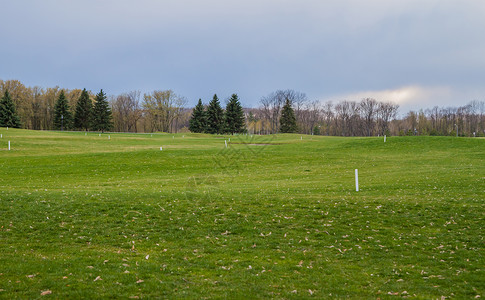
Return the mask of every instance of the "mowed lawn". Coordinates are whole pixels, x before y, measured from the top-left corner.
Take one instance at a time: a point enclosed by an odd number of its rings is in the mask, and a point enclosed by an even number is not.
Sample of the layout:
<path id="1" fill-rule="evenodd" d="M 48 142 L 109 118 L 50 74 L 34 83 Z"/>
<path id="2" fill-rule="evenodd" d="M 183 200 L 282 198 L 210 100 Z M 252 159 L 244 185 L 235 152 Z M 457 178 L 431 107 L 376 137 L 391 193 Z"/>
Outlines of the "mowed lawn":
<path id="1" fill-rule="evenodd" d="M 194 134 L 105 134 L 77 132 L 43 132 L 0 128 L 0 298 L 177 298 L 389 298 L 404 297 L 428 299 L 485 297 L 484 223 L 485 205 L 485 139 L 446 137 L 391 137 L 353 138 L 289 135 L 263 136 L 214 136 Z M 360 192 L 355 191 L 354 169 L 359 171 Z"/>

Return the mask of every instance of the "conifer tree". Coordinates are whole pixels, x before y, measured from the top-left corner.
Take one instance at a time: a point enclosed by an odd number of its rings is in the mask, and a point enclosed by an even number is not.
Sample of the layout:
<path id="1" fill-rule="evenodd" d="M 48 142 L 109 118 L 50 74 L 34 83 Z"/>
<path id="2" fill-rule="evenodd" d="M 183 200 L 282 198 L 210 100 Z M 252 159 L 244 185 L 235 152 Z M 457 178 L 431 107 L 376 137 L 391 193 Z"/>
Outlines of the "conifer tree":
<path id="1" fill-rule="evenodd" d="M 20 128 L 21 126 L 20 118 L 17 114 L 16 110 L 15 105 L 10 97 L 10 95 L 6 89 L 0 103 L 0 127 L 7 127 Z"/>
<path id="2" fill-rule="evenodd" d="M 293 133 L 297 131 L 297 127 L 296 118 L 293 110 L 291 101 L 287 98 L 284 106 L 282 110 L 280 121 L 280 132 L 283 133 Z"/>
<path id="3" fill-rule="evenodd" d="M 237 133 L 242 133 L 246 131 L 245 125 L 245 121 L 243 109 L 239 101 L 237 94 L 233 94 L 227 104 L 225 114 L 225 131 L 232 134 Z"/>
<path id="4" fill-rule="evenodd" d="M 101 91 L 96 95 L 94 107 L 92 115 L 92 123 L 91 121 L 92 130 L 97 131 L 108 131 L 113 127 L 112 120 L 112 114 L 106 95 L 101 88 Z"/>
<path id="5" fill-rule="evenodd" d="M 221 107 L 220 103 L 216 94 L 215 94 L 213 98 L 209 104 L 207 111 L 207 128 L 206 132 L 208 133 L 215 134 L 222 134 L 224 131 L 224 112 L 222 108 Z"/>
<path id="6" fill-rule="evenodd" d="M 70 111 L 69 105 L 63 90 L 61 90 L 61 92 L 55 104 L 54 109 L 54 128 L 63 130 L 64 129 L 71 129 L 72 127 L 72 114 Z"/>
<path id="7" fill-rule="evenodd" d="M 191 132 L 198 133 L 204 133 L 207 127 L 207 119 L 206 112 L 202 103 L 202 99 L 199 99 L 198 103 L 195 107 L 192 113 L 191 119 L 189 121 L 189 129 Z"/>
<path id="8" fill-rule="evenodd" d="M 83 89 L 80 97 L 77 103 L 76 108 L 74 119 L 74 127 L 77 129 L 85 130 L 87 131 L 90 127 L 91 122 L 92 106 L 92 102 L 86 89 Z"/>

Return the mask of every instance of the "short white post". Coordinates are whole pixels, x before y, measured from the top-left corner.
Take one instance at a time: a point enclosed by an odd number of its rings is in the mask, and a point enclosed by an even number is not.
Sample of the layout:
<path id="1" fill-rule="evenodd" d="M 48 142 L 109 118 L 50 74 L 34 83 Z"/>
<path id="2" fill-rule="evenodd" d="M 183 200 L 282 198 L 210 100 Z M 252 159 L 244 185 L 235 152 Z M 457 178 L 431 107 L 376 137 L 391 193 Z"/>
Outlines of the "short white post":
<path id="1" fill-rule="evenodd" d="M 358 174 L 358 169 L 355 169 L 355 178 L 356 190 L 358 193 L 359 189 Z"/>
<path id="2" fill-rule="evenodd" d="M 0 134 L 0 138 L 3 138 L 3 134 Z"/>
<path id="3" fill-rule="evenodd" d="M 229 137 L 229 143 L 231 139 Z"/>
<path id="4" fill-rule="evenodd" d="M 302 141 L 302 137 L 301 135 L 301 139 Z"/>
<path id="5" fill-rule="evenodd" d="M 10 145 L 10 141 L 8 141 L 8 148 L 9 152 L 11 149 Z"/>
<path id="6" fill-rule="evenodd" d="M 174 140 L 174 135 L 173 138 Z"/>
<path id="7" fill-rule="evenodd" d="M 87 136 L 87 133 L 85 133 L 85 136 Z"/>
<path id="8" fill-rule="evenodd" d="M 110 134 L 108 137 L 109 141 L 110 139 Z"/>
<path id="9" fill-rule="evenodd" d="M 8 130 L 8 125 L 7 127 L 7 132 Z"/>
<path id="10" fill-rule="evenodd" d="M 102 134 L 99 134 L 99 138 L 101 135 Z"/>
<path id="11" fill-rule="evenodd" d="M 160 147 L 160 151 L 163 151 L 163 149 L 164 148 Z"/>
<path id="12" fill-rule="evenodd" d="M 225 146 L 227 149 L 227 140 L 225 140 Z"/>
<path id="13" fill-rule="evenodd" d="M 386 141 L 386 135 L 384 135 L 384 144 Z"/>

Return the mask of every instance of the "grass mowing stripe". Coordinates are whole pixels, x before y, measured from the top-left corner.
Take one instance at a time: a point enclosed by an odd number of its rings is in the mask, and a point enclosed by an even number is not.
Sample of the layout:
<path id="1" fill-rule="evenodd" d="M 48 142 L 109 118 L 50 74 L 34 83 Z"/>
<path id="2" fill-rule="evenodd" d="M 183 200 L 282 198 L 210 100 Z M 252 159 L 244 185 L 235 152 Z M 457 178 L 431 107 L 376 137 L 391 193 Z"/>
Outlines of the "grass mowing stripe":
<path id="1" fill-rule="evenodd" d="M 108 134 L 69 132 L 43 132 L 0 128 L 4 139 L 12 140 L 12 151 L 0 151 L 0 298 L 37 298 L 48 289 L 55 298 L 160 297 L 302 298 L 317 297 L 385 298 L 396 295 L 426 298 L 484 296 L 483 241 L 485 173 L 485 140 L 447 137 L 389 137 L 385 144 L 381 138 L 344 138 L 294 135 L 225 137 L 193 134 Z M 355 192 L 354 169 L 359 169 L 360 192 Z"/>

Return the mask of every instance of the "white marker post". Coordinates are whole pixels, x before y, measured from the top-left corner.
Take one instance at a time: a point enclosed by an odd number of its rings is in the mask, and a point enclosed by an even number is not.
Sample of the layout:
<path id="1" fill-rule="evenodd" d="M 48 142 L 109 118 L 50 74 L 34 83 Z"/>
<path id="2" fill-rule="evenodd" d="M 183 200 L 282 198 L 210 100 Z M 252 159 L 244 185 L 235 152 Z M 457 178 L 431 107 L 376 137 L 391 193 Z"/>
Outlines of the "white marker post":
<path id="1" fill-rule="evenodd" d="M 386 141 L 386 135 L 384 135 L 384 144 Z"/>
<path id="2" fill-rule="evenodd" d="M 302 137 L 301 135 L 301 139 L 302 141 Z"/>
<path id="3" fill-rule="evenodd" d="M 109 141 L 110 139 L 110 134 L 108 137 Z"/>
<path id="4" fill-rule="evenodd" d="M 0 134 L 0 138 L 3 138 L 3 134 Z"/>
<path id="5" fill-rule="evenodd" d="M 225 140 L 225 146 L 227 149 L 227 140 Z"/>
<path id="6" fill-rule="evenodd" d="M 163 149 L 164 148 L 160 147 L 160 151 L 163 151 Z"/>
<path id="7" fill-rule="evenodd" d="M 355 169 L 355 178 L 356 190 L 358 193 L 359 189 L 358 174 L 358 169 Z"/>
<path id="8" fill-rule="evenodd" d="M 8 141 L 8 150 L 10 151 L 11 150 L 10 141 Z"/>

